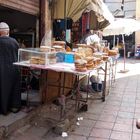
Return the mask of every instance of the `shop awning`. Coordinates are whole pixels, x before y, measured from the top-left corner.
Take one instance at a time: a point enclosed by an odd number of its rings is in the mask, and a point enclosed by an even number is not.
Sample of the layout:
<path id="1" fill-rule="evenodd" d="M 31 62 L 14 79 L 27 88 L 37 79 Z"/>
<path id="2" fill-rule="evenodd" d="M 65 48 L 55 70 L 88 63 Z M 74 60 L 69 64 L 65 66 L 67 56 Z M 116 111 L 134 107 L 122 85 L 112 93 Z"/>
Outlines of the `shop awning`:
<path id="1" fill-rule="evenodd" d="M 54 18 L 64 18 L 65 13 L 67 15 L 65 16 L 73 19 L 73 21 L 77 21 L 81 16 L 83 12 L 94 11 L 97 17 L 98 22 L 104 22 L 102 21 L 107 20 L 110 24 L 114 19 L 114 18 L 112 14 L 110 12 L 105 4 L 102 0 L 66 0 L 66 6 L 65 4 L 65 0 L 57 0 L 54 7 L 55 7 L 54 12 Z M 65 10 L 66 7 L 66 13 L 64 12 Z"/>
<path id="2" fill-rule="evenodd" d="M 27 0 L 22 1 L 20 0 L 0 0 L 0 6 L 6 7 L 12 9 L 22 12 L 24 12 L 28 14 L 35 15 L 33 16 L 38 16 L 39 12 L 39 0 L 33 0 L 35 1 Z"/>

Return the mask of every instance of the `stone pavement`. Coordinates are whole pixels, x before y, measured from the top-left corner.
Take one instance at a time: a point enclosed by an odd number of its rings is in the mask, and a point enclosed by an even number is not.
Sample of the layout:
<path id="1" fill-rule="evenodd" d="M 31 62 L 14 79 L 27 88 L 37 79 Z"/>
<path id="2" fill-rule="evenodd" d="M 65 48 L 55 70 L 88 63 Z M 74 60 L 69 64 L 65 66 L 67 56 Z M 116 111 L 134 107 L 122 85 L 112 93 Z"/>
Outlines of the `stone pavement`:
<path id="1" fill-rule="evenodd" d="M 33 125 L 32 124 L 28 124 L 24 127 L 18 130 L 8 137 L 7 136 L 6 140 L 140 140 L 140 129 L 136 129 L 136 119 L 140 117 L 140 64 L 140 60 L 136 60 L 128 59 L 127 62 L 126 69 L 129 69 L 129 72 L 125 73 L 118 73 L 119 70 L 121 70 L 123 65 L 121 60 L 118 64 L 117 70 L 116 81 L 113 86 L 105 102 L 101 102 L 100 100 L 93 100 L 89 107 L 88 111 L 83 113 L 79 113 L 78 116 L 83 118 L 84 119 L 79 121 L 80 126 L 75 124 L 75 128 L 69 132 L 68 133 L 68 137 L 65 137 L 59 136 L 52 132 L 49 126 L 49 122 L 41 122 L 38 126 L 37 123 Z"/>

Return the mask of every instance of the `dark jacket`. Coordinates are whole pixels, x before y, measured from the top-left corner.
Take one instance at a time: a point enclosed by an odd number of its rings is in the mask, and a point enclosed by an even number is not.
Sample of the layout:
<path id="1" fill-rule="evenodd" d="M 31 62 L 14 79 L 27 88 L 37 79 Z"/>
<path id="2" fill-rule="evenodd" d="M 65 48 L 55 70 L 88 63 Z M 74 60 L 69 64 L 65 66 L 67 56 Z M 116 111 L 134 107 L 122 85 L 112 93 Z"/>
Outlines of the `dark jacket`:
<path id="1" fill-rule="evenodd" d="M 16 62 L 18 58 L 18 50 L 19 46 L 16 40 L 10 37 L 6 36 L 2 37 L 0 37 L 0 113 L 4 114 L 8 114 L 7 113 L 10 108 L 17 107 L 17 108 L 20 107 L 21 100 L 20 89 L 20 74 L 18 69 L 16 65 L 15 67 L 13 64 L 13 62 Z"/>

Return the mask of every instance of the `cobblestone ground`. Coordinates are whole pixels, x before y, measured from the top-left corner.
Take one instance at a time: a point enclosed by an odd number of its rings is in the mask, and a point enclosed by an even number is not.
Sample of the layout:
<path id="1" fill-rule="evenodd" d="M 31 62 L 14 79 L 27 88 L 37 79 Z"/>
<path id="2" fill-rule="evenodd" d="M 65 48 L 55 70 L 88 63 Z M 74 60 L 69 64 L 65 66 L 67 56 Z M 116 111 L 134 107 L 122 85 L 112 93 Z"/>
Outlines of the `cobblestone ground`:
<path id="1" fill-rule="evenodd" d="M 75 128 L 68 132 L 68 137 L 64 137 L 57 135 L 52 131 L 51 126 L 51 121 L 45 121 L 41 118 L 38 122 L 36 121 L 31 123 L 13 133 L 13 134 L 5 139 L 10 140 L 140 140 L 140 129 L 136 129 L 136 119 L 140 117 L 140 69 L 140 60 L 127 60 L 126 69 L 129 69 L 129 72 L 125 73 L 117 73 L 122 69 L 122 65 L 121 60 L 118 64 L 117 70 L 116 81 L 112 87 L 108 96 L 105 102 L 101 102 L 101 100 L 93 100 L 89 107 L 87 112 L 77 114 L 84 119 L 79 121 L 79 125 L 74 124 Z M 56 113 L 55 116 L 59 116 Z M 42 116 L 39 117 L 42 118 Z"/>

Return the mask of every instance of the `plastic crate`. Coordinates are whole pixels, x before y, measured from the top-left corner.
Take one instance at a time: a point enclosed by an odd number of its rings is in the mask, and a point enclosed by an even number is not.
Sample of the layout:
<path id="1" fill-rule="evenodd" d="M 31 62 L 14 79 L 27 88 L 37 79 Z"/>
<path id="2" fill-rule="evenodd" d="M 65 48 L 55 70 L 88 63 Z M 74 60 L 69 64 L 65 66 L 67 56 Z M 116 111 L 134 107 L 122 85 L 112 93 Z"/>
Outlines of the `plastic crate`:
<path id="1" fill-rule="evenodd" d="M 65 56 L 64 62 L 69 63 L 74 63 L 74 54 L 72 53 L 66 53 Z"/>

